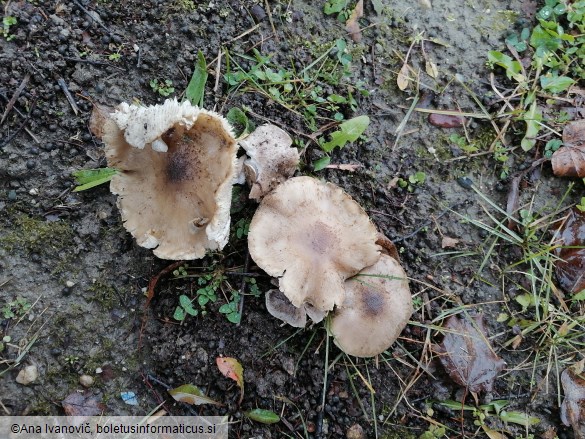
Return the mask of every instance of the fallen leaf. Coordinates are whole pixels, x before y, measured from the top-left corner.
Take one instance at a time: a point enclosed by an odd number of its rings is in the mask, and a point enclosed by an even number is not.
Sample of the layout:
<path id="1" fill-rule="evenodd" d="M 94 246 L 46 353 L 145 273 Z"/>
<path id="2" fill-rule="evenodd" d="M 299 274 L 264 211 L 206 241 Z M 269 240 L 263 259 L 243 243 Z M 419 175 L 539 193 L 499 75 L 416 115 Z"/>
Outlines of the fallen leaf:
<path id="1" fill-rule="evenodd" d="M 496 430 L 494 430 L 490 428 L 485 425 L 482 425 L 482 427 L 489 439 L 507 439 L 506 435 Z"/>
<path id="2" fill-rule="evenodd" d="M 104 132 L 104 126 L 107 121 L 111 118 L 110 114 L 114 112 L 114 108 L 99 104 L 94 104 L 94 108 L 90 117 L 89 126 L 90 131 L 99 139 L 101 140 L 103 136 Z"/>
<path id="3" fill-rule="evenodd" d="M 67 396 L 61 403 L 66 415 L 73 417 L 85 417 L 98 416 L 104 412 L 106 407 L 101 403 L 99 398 L 93 395 L 89 390 L 85 392 L 74 392 Z"/>
<path id="4" fill-rule="evenodd" d="M 435 63 L 429 60 L 428 59 L 425 63 L 425 70 L 427 74 L 428 75 L 433 78 L 436 79 L 438 75 L 438 69 Z"/>
<path id="5" fill-rule="evenodd" d="M 442 248 L 454 248 L 460 241 L 460 240 L 446 236 L 443 236 L 442 241 L 442 245 L 441 243 Z"/>
<path id="6" fill-rule="evenodd" d="M 405 62 L 401 68 L 398 74 L 397 79 L 397 85 L 400 90 L 403 91 L 407 89 L 409 84 L 410 79 L 409 78 L 409 68 L 407 63 Z"/>
<path id="7" fill-rule="evenodd" d="M 235 358 L 227 357 L 216 357 L 216 363 L 221 373 L 225 376 L 235 381 L 240 388 L 241 393 L 240 396 L 239 403 L 243 401 L 244 389 L 243 367 Z"/>
<path id="8" fill-rule="evenodd" d="M 271 411 L 263 409 L 254 409 L 243 413 L 244 415 L 253 420 L 265 424 L 272 424 L 276 423 L 280 421 L 280 417 L 275 413 Z"/>
<path id="9" fill-rule="evenodd" d="M 576 177 L 585 178 L 585 119 L 582 120 L 574 121 L 566 125 L 563 131 L 563 142 L 564 146 L 559 149 L 552 155 L 551 162 L 554 174 L 558 176 Z"/>
<path id="10" fill-rule="evenodd" d="M 363 15 L 363 0 L 359 0 L 356 5 L 354 10 L 349 18 L 346 22 L 346 30 L 349 34 L 351 39 L 355 42 L 360 42 L 362 37 L 361 32 L 358 21 Z"/>
<path id="11" fill-rule="evenodd" d="M 182 402 L 193 405 L 211 404 L 219 406 L 222 406 L 222 404 L 206 396 L 201 389 L 196 386 L 192 384 L 185 384 L 169 391 L 169 394 L 177 401 Z"/>
<path id="12" fill-rule="evenodd" d="M 325 167 L 325 168 L 332 169 L 344 170 L 348 171 L 353 172 L 363 166 L 360 164 L 330 164 Z"/>
<path id="13" fill-rule="evenodd" d="M 564 425 L 573 427 L 576 439 L 581 439 L 585 438 L 585 377 L 583 374 L 583 359 L 575 365 L 564 370 L 561 375 L 561 383 L 565 394 L 564 399 L 560 408 L 560 417 Z"/>
<path id="14" fill-rule="evenodd" d="M 439 355 L 439 359 L 448 374 L 456 383 L 466 387 L 470 392 L 475 393 L 482 391 L 491 392 L 497 375 L 505 366 L 505 362 L 495 354 L 486 336 L 486 331 L 482 314 L 470 318 L 453 315 L 446 320 L 442 327 L 446 330 L 442 343 L 434 347 Z"/>
<path id="15" fill-rule="evenodd" d="M 561 287 L 568 292 L 575 294 L 585 289 L 585 213 L 575 209 L 576 210 L 572 210 L 560 233 L 560 245 L 564 246 L 555 250 L 556 255 L 560 258 L 555 262 L 555 273 Z"/>
<path id="16" fill-rule="evenodd" d="M 437 113 L 430 113 L 428 117 L 429 123 L 435 126 L 445 128 L 456 128 L 464 126 L 466 121 L 463 116 L 454 115 Z"/>
<path id="17" fill-rule="evenodd" d="M 383 9 L 383 5 L 381 0 L 372 0 L 372 5 L 377 15 L 379 15 L 381 14 Z"/>

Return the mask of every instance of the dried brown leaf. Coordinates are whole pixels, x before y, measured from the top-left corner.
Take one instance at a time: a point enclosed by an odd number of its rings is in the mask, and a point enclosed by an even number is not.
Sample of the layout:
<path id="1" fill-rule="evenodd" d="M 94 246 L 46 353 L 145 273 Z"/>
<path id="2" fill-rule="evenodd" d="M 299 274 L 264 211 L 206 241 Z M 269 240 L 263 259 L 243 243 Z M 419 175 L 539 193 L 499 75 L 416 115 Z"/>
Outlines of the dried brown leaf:
<path id="1" fill-rule="evenodd" d="M 326 168 L 331 169 L 335 169 L 348 171 L 353 172 L 363 166 L 360 164 L 331 164 L 326 166 Z"/>
<path id="2" fill-rule="evenodd" d="M 361 32 L 358 21 L 363 15 L 363 0 L 359 0 L 355 7 L 355 8 L 346 23 L 346 30 L 349 34 L 351 39 L 355 42 L 360 42 L 362 37 Z"/>
<path id="3" fill-rule="evenodd" d="M 582 178 L 585 177 L 585 119 L 572 122 L 566 125 L 563 131 L 563 140 L 564 146 L 554 153 L 551 159 L 553 170 L 556 176 L 578 177 Z"/>
<path id="4" fill-rule="evenodd" d="M 560 417 L 564 425 L 573 427 L 576 439 L 585 439 L 585 377 L 582 372 L 583 365 L 578 363 L 575 367 L 570 367 L 564 370 L 561 375 L 561 382 L 565 395 L 560 409 Z"/>
<path id="5" fill-rule="evenodd" d="M 445 235 L 442 239 L 442 245 L 441 243 L 442 248 L 453 248 L 461 241 L 458 239 L 454 238 L 446 236 Z"/>
<path id="6" fill-rule="evenodd" d="M 435 348 L 439 354 L 439 360 L 452 380 L 460 385 L 464 386 L 471 392 L 476 393 L 482 391 L 491 392 L 495 379 L 500 371 L 504 369 L 506 363 L 495 354 L 487 338 L 483 315 L 477 315 L 471 318 L 454 315 L 445 320 L 443 327 L 446 331 L 443 341 Z"/>
<path id="7" fill-rule="evenodd" d="M 97 138 L 101 140 L 103 136 L 104 132 L 104 125 L 109 118 L 110 120 L 110 115 L 114 110 L 113 108 L 103 105 L 95 104 L 90 118 L 89 125 L 90 130 Z"/>
<path id="8" fill-rule="evenodd" d="M 555 272 L 560 285 L 565 290 L 571 293 L 577 293 L 585 289 L 585 248 L 574 248 L 577 247 L 585 247 L 585 212 L 581 212 L 575 209 L 571 212 L 560 233 L 560 244 L 564 248 L 557 248 L 556 253 L 559 258 L 555 264 Z"/>
<path id="9" fill-rule="evenodd" d="M 399 72 L 397 78 L 397 85 L 400 90 L 403 91 L 407 89 L 409 84 L 410 79 L 409 78 L 409 68 L 407 63 L 405 62 Z"/>
<path id="10" fill-rule="evenodd" d="M 101 403 L 99 398 L 88 391 L 84 392 L 74 392 L 68 395 L 61 403 L 66 415 L 73 417 L 86 417 L 97 416 L 103 413 L 105 409 L 105 405 Z"/>

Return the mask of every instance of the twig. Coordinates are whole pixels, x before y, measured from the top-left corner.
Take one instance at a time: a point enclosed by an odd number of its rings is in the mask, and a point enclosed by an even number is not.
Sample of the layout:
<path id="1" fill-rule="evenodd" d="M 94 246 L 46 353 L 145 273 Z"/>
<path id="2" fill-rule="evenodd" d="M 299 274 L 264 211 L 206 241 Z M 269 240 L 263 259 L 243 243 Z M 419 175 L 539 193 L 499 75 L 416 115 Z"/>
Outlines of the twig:
<path id="1" fill-rule="evenodd" d="M 315 433 L 316 437 L 320 437 L 322 433 L 323 427 L 324 414 L 327 391 L 328 368 L 329 350 L 329 335 L 330 334 L 326 333 L 326 343 L 324 375 L 324 381 L 322 390 L 320 411 L 318 413 L 316 428 Z"/>
<path id="2" fill-rule="evenodd" d="M 31 74 L 27 73 L 14 93 L 7 105 L 5 111 L 0 120 L 0 125 L 4 124 L 5 119 L 12 109 L 16 101 L 26 86 L 30 79 L 30 75 Z"/>
<path id="3" fill-rule="evenodd" d="M 79 111 L 80 111 L 73 97 L 69 91 L 67 85 L 64 80 L 65 79 L 58 77 L 57 81 L 59 85 L 63 91 L 67 99 L 75 114 L 76 115 L 78 115 Z"/>
<path id="4" fill-rule="evenodd" d="M 73 0 L 73 1 L 90 19 L 96 23 L 110 35 L 113 33 L 101 22 L 102 21 L 96 19 L 90 12 L 90 11 L 83 6 L 78 0 Z"/>
<path id="5" fill-rule="evenodd" d="M 280 40 L 276 32 L 275 26 L 273 21 L 272 14 L 268 0 L 265 0 L 264 4 L 267 11 L 269 20 L 273 33 L 275 37 L 276 41 L 280 41 Z"/>
<path id="6" fill-rule="evenodd" d="M 240 327 L 243 310 L 244 304 L 244 297 L 246 286 L 246 280 L 244 276 L 241 281 L 239 292 L 240 296 L 240 301 L 238 307 L 238 312 L 240 319 L 236 325 Z M 244 273 L 248 271 L 250 262 L 250 256 L 249 251 L 247 251 L 243 269 Z"/>
<path id="7" fill-rule="evenodd" d="M 4 148 L 7 145 L 18 135 L 20 131 L 24 129 L 32 114 L 32 113 L 36 106 L 36 100 L 31 107 L 30 111 L 21 125 L 9 136 L 1 143 L 0 144 L 0 149 Z"/>

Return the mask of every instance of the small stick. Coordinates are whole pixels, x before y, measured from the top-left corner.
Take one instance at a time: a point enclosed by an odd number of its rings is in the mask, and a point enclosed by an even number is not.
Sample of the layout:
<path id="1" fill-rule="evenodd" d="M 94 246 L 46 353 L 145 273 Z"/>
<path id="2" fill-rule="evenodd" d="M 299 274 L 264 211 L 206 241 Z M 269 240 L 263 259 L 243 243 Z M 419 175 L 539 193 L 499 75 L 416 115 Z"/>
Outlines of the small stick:
<path id="1" fill-rule="evenodd" d="M 83 6 L 79 1 L 75 0 L 73 0 L 76 5 L 93 21 L 96 23 L 110 35 L 113 33 L 100 21 L 94 18 L 94 17 L 90 12 L 90 11 Z"/>
<path id="2" fill-rule="evenodd" d="M 36 106 L 36 102 L 34 102 L 30 110 L 22 124 L 9 136 L 1 143 L 0 144 L 0 149 L 1 149 L 10 143 L 19 133 L 21 131 L 24 129 L 32 114 L 32 112 Z"/>
<path id="3" fill-rule="evenodd" d="M 265 0 L 265 7 L 268 13 L 268 16 L 271 27 L 276 40 L 276 41 L 280 41 L 280 40 L 276 32 L 275 26 L 273 21 L 272 14 L 268 0 Z"/>
<path id="4" fill-rule="evenodd" d="M 75 114 L 76 115 L 78 115 L 79 111 L 80 111 L 73 97 L 69 91 L 67 86 L 63 78 L 58 78 L 57 81 L 59 85 L 63 91 L 67 99 Z"/>
<path id="5" fill-rule="evenodd" d="M 14 93 L 7 105 L 5 111 L 0 120 L 0 125 L 4 124 L 5 119 L 12 109 L 16 101 L 26 86 L 30 79 L 30 75 L 31 74 L 27 73 Z"/>
<path id="6" fill-rule="evenodd" d="M 240 327 L 242 314 L 243 313 L 244 301 L 244 296 L 246 285 L 246 281 L 245 277 L 243 277 L 240 286 L 240 291 L 239 289 L 240 296 L 240 300 L 238 308 L 238 312 L 240 316 L 240 321 L 235 325 Z M 245 272 L 247 272 L 249 268 L 250 258 L 249 250 L 248 252 L 247 250 L 243 270 Z"/>

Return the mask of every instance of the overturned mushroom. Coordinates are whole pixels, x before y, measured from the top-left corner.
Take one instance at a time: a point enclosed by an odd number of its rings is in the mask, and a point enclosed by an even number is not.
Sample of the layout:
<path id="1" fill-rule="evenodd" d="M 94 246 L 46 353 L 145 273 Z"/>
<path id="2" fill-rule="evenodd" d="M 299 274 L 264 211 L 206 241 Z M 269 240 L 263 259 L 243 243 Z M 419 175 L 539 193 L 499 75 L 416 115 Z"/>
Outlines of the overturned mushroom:
<path id="1" fill-rule="evenodd" d="M 307 319 L 306 320 L 307 314 L 316 324 L 322 321 L 326 314 L 326 313 L 315 308 L 306 302 L 300 307 L 295 307 L 285 295 L 279 289 L 272 289 L 267 292 L 265 296 L 266 306 L 269 313 L 273 316 L 294 327 L 300 328 L 305 327 Z"/>
<path id="2" fill-rule="evenodd" d="M 383 253 L 378 262 L 371 266 L 364 269 L 356 276 L 345 282 L 345 300 L 342 306 L 336 308 L 331 322 L 330 329 L 336 344 L 347 354 L 362 357 L 375 356 L 390 347 L 398 337 L 408 322 L 413 312 L 412 298 L 408 286 L 406 274 L 396 259 Z"/>
<path id="3" fill-rule="evenodd" d="M 339 187 L 310 177 L 297 177 L 288 180 L 280 185 L 263 199 L 250 224 L 248 239 L 250 253 L 255 262 L 270 275 L 279 278 L 279 288 L 295 307 L 299 308 L 306 302 L 320 311 L 330 311 L 336 305 L 342 305 L 344 298 L 344 281 L 366 267 L 375 263 L 380 258 L 380 247 L 375 244 L 377 233 L 368 216 L 356 202 Z"/>
<path id="4" fill-rule="evenodd" d="M 162 105 L 144 107 L 122 104 L 104 121 L 103 138 L 108 165 L 121 171 L 111 179 L 111 191 L 118 195 L 118 204 L 126 229 L 133 235 L 140 246 L 153 249 L 156 256 L 166 259 L 194 259 L 203 257 L 207 249 L 221 249 L 227 243 L 229 232 L 231 192 L 235 171 L 237 145 L 230 127 L 224 119 L 215 113 L 194 107 L 188 102 L 179 103 L 175 100 L 168 100 Z"/>
<path id="5" fill-rule="evenodd" d="M 252 187 L 248 198 L 255 199 L 260 199 L 278 185 L 293 175 L 299 162 L 300 157 L 296 148 L 292 147 L 292 139 L 287 133 L 275 125 L 266 124 L 259 127 L 247 137 L 240 142 L 248 157 L 243 164 L 243 168 L 247 182 Z"/>

